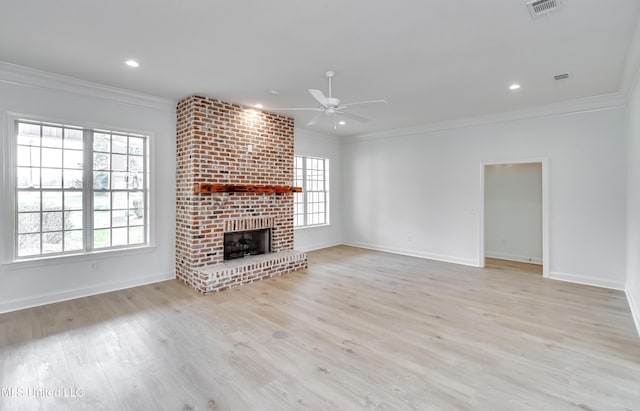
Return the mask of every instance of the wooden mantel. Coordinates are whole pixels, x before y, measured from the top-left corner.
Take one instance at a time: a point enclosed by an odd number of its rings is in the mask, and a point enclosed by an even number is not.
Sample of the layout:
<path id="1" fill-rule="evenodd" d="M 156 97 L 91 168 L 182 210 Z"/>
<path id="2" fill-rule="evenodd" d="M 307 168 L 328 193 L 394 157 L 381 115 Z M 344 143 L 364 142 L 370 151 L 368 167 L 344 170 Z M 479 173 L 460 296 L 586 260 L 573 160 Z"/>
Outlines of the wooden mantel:
<path id="1" fill-rule="evenodd" d="M 252 193 L 273 193 L 280 194 L 298 192 L 302 192 L 302 187 L 284 186 L 260 185 L 221 184 L 194 183 L 194 193 L 221 193 L 225 192 Z"/>

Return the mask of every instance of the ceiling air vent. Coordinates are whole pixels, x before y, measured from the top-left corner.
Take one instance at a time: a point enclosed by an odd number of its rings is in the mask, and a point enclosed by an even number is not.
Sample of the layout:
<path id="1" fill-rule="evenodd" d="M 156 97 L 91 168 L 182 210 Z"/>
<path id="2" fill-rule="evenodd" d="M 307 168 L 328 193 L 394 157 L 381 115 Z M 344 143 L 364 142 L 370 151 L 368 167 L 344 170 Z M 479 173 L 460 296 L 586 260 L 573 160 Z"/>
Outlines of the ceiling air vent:
<path id="1" fill-rule="evenodd" d="M 535 18 L 547 15 L 557 10 L 560 5 L 560 0 L 535 0 L 527 2 L 527 6 L 532 17 Z"/>
<path id="2" fill-rule="evenodd" d="M 570 78 L 570 73 L 561 73 L 563 74 L 558 74 L 553 76 L 554 80 L 558 81 L 561 80 L 565 80 Z"/>

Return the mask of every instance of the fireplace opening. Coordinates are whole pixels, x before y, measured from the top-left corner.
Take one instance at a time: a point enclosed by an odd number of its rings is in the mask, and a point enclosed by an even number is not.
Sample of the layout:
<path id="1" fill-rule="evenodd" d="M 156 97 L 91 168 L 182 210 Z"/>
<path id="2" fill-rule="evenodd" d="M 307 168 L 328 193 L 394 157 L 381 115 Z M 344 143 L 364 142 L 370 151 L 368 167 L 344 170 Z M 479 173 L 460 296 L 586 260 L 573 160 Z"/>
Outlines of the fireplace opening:
<path id="1" fill-rule="evenodd" d="M 266 254 L 271 252 L 271 229 L 265 229 L 224 233 L 224 260 L 230 260 L 252 255 Z"/>

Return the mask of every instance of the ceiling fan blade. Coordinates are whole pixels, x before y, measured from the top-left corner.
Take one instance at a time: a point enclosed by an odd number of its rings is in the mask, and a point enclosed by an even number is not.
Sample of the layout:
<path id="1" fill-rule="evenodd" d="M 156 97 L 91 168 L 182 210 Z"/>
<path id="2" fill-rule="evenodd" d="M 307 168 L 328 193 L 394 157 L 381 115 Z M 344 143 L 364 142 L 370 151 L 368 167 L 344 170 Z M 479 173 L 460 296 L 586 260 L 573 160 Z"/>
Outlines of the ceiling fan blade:
<path id="1" fill-rule="evenodd" d="M 323 106 L 327 106 L 328 104 L 327 98 L 325 96 L 322 91 L 314 89 L 308 89 L 309 93 Z"/>
<path id="2" fill-rule="evenodd" d="M 343 116 L 350 119 L 361 122 L 365 123 L 369 121 L 369 119 L 361 116 L 350 113 L 348 113 L 340 111 L 336 111 L 335 113 Z"/>
<path id="3" fill-rule="evenodd" d="M 369 100 L 371 101 L 367 101 L 357 102 L 344 104 L 341 106 L 347 107 L 357 105 L 365 104 L 369 104 L 380 103 L 387 104 L 389 103 L 385 100 Z"/>
<path id="4" fill-rule="evenodd" d="M 324 112 L 320 113 L 319 113 L 312 118 L 307 124 L 309 126 L 315 125 L 320 118 L 324 115 Z"/>
<path id="5" fill-rule="evenodd" d="M 273 108 L 268 110 L 275 111 L 324 111 L 324 109 L 320 108 Z"/>

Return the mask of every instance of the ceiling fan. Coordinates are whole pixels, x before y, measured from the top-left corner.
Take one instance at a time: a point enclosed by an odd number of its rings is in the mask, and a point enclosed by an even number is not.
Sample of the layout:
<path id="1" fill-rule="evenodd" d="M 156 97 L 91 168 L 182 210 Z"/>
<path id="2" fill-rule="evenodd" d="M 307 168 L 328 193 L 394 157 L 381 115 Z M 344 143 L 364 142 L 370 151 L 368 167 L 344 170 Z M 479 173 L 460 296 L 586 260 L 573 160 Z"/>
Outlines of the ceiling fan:
<path id="1" fill-rule="evenodd" d="M 361 122 L 368 122 L 370 119 L 351 113 L 344 111 L 352 106 L 358 105 L 382 103 L 387 104 L 386 100 L 374 100 L 342 104 L 339 99 L 332 96 L 332 80 L 335 74 L 333 71 L 328 71 L 324 74 L 328 81 L 328 97 L 322 91 L 315 89 L 308 90 L 311 95 L 320 105 L 319 107 L 285 108 L 275 108 L 274 111 L 314 111 L 319 113 L 306 124 L 310 126 L 316 124 L 319 119 L 326 115 L 340 115 L 353 120 Z"/>

